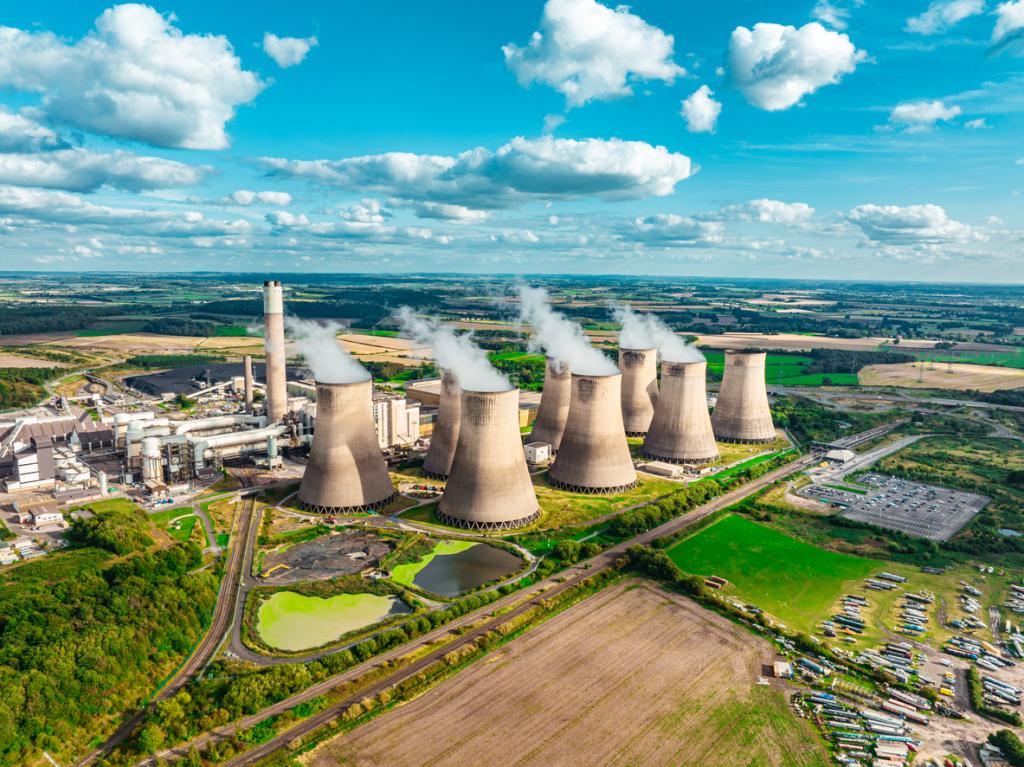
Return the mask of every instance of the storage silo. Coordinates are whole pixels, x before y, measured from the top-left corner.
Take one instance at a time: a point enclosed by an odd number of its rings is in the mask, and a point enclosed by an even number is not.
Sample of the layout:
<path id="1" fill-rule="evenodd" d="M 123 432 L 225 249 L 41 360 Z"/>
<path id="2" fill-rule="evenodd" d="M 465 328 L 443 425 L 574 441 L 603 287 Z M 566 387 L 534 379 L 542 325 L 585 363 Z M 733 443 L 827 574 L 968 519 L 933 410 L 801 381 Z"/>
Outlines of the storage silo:
<path id="1" fill-rule="evenodd" d="M 636 486 L 637 479 L 624 429 L 621 402 L 621 373 L 606 375 L 578 375 L 573 373 L 571 377 L 571 402 L 559 452 L 549 472 L 549 479 L 554 486 L 570 491 L 593 494 L 618 492 Z"/>
<path id="2" fill-rule="evenodd" d="M 317 411 L 314 436 L 305 472 L 298 493 L 298 499 L 303 508 L 313 512 L 329 514 L 358 512 L 379 509 L 387 505 L 395 495 L 384 457 L 379 448 L 372 418 L 372 383 L 370 379 L 349 383 L 316 383 Z"/>
<path id="3" fill-rule="evenodd" d="M 572 385 L 569 364 L 547 356 L 545 368 L 545 376 L 541 399 L 536 418 L 528 442 L 543 442 L 550 445 L 552 453 L 556 453 L 560 445 L 569 409 Z"/>
<path id="4" fill-rule="evenodd" d="M 681 464 L 704 464 L 717 460 L 719 455 L 708 409 L 706 389 L 706 361 L 682 362 L 663 361 L 659 396 L 652 422 L 643 446 L 644 454 L 653 459 Z"/>
<path id="5" fill-rule="evenodd" d="M 765 374 L 766 352 L 727 350 L 725 354 L 725 367 L 716 405 L 711 418 L 715 436 L 721 442 L 750 444 L 774 442 L 776 436 L 767 395 Z"/>
<path id="6" fill-rule="evenodd" d="M 623 420 L 626 435 L 634 437 L 644 436 L 647 432 L 653 417 L 655 404 L 658 398 L 657 365 L 657 349 L 642 349 L 620 348 L 618 366 L 622 374 L 621 397 Z"/>
<path id="7" fill-rule="evenodd" d="M 423 465 L 423 471 L 426 476 L 442 480 L 446 479 L 450 473 L 459 435 L 461 412 L 461 390 L 455 376 L 447 370 L 442 370 L 440 395 L 437 415 L 434 425 L 430 443 Z"/>

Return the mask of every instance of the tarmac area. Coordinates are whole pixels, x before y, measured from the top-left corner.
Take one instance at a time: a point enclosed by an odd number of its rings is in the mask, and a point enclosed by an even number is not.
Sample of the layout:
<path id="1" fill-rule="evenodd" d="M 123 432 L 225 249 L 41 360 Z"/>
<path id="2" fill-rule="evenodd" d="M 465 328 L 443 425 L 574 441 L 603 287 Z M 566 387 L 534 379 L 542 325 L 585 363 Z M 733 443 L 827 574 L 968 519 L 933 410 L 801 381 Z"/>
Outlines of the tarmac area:
<path id="1" fill-rule="evenodd" d="M 272 550 L 264 557 L 262 583 L 287 584 L 303 581 L 328 579 L 358 573 L 368 567 L 375 567 L 394 547 L 391 543 L 369 532 L 352 529 L 348 529 L 328 534 L 314 540 Z"/>

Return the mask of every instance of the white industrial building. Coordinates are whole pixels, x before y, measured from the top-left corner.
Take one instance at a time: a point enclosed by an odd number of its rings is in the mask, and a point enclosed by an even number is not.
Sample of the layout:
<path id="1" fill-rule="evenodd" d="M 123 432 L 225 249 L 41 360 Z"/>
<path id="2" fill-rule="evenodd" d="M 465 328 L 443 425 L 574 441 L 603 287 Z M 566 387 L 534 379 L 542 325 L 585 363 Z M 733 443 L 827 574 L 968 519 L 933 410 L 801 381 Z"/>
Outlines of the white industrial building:
<path id="1" fill-rule="evenodd" d="M 407 447 L 413 445 L 420 436 L 420 404 L 410 402 L 404 397 L 390 392 L 374 391 L 372 398 L 372 414 L 379 446 L 383 451 L 395 447 Z"/>

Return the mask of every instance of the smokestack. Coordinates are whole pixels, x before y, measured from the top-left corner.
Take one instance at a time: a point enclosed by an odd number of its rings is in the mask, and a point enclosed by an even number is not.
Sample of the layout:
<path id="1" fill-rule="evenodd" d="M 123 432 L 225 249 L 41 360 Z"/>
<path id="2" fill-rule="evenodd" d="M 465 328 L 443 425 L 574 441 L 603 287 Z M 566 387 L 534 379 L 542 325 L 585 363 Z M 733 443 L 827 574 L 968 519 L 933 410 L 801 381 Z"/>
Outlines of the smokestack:
<path id="1" fill-rule="evenodd" d="M 447 370 L 442 370 L 439 408 L 427 454 L 423 466 L 424 474 L 433 478 L 443 480 L 447 478 L 451 470 L 460 431 L 461 399 L 461 390 L 453 374 Z"/>
<path id="2" fill-rule="evenodd" d="M 266 413 L 270 422 L 283 420 L 287 414 L 287 393 L 283 306 L 283 296 L 281 283 L 277 280 L 266 280 L 264 284 L 265 359 L 266 377 Z"/>
<path id="3" fill-rule="evenodd" d="M 303 508 L 316 513 L 346 513 L 378 509 L 388 504 L 395 495 L 384 458 L 379 448 L 372 418 L 372 381 L 365 380 L 349 383 L 316 383 L 317 404 L 316 427 L 306 469 L 298 493 L 298 498 Z"/>
<path id="4" fill-rule="evenodd" d="M 251 355 L 245 355 L 243 359 L 244 397 L 246 413 L 252 413 L 253 409 L 253 367 Z"/>
<path id="5" fill-rule="evenodd" d="M 618 368 L 622 373 L 622 410 L 624 427 L 627 436 L 644 436 L 649 429 L 654 412 L 654 406 L 658 398 L 657 369 L 657 348 L 642 349 L 620 348 Z"/>
<path id="6" fill-rule="evenodd" d="M 717 460 L 719 454 L 713 432 L 707 404 L 706 387 L 706 361 L 682 363 L 666 361 L 662 363 L 661 387 L 652 422 L 644 443 L 644 454 L 653 459 L 682 464 L 702 464 Z"/>
<path id="7" fill-rule="evenodd" d="M 603 375 L 580 375 L 573 373 L 571 377 L 571 403 L 559 452 L 549 472 L 549 479 L 554 486 L 570 491 L 593 494 L 616 492 L 634 487 L 637 480 L 625 434 L 621 406 L 621 374 Z"/>
<path id="8" fill-rule="evenodd" d="M 530 442 L 544 442 L 550 444 L 552 452 L 557 452 L 560 446 L 569 410 L 572 384 L 570 371 L 568 363 L 563 363 L 551 357 L 546 357 L 545 376 L 540 405 L 529 438 Z"/>
<path id="9" fill-rule="evenodd" d="M 475 530 L 505 530 L 526 526 L 538 519 L 540 512 L 527 467 L 519 430 L 518 414 L 519 392 L 515 388 L 505 391 L 463 391 L 458 442 L 447 485 L 439 506 L 438 514 L 448 524 Z"/>
<path id="10" fill-rule="evenodd" d="M 774 441 L 776 437 L 767 396 L 765 377 L 766 354 L 761 352 L 726 350 L 725 355 L 725 369 L 716 405 L 711 419 L 715 436 L 719 441 L 734 443 L 766 443 Z"/>

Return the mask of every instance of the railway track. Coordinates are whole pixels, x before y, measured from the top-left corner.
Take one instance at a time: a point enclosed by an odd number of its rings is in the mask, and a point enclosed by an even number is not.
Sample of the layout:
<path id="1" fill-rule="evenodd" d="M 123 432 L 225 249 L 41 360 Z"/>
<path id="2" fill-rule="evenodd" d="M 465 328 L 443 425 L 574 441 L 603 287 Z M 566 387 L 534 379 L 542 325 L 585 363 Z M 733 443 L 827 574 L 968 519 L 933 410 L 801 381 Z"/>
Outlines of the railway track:
<path id="1" fill-rule="evenodd" d="M 171 697 L 203 670 L 216 653 L 230 626 L 235 613 L 237 597 L 245 569 L 245 563 L 251 563 L 251 544 L 258 527 L 254 499 L 246 496 L 242 501 L 233 526 L 232 537 L 236 542 L 229 550 L 224 575 L 219 589 L 212 620 L 206 632 L 192 653 L 158 692 L 151 697 L 149 704 L 137 711 L 120 725 L 104 743 L 77 763 L 78 767 L 86 767 L 100 758 L 108 755 L 136 729 L 154 704 Z"/>

